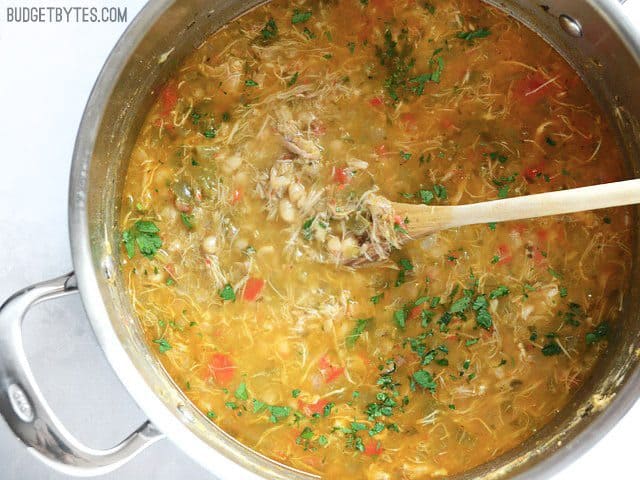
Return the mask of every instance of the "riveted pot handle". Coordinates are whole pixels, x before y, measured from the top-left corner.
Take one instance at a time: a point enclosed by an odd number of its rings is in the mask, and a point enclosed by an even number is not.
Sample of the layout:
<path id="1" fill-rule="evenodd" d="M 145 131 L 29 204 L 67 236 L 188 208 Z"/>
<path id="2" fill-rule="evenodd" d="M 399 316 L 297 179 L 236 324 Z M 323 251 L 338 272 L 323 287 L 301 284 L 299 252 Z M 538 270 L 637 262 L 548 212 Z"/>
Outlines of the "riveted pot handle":
<path id="1" fill-rule="evenodd" d="M 100 475 L 118 468 L 144 449 L 164 436 L 148 421 L 115 447 L 105 450 L 96 450 L 84 446 L 69 433 L 49 407 L 40 390 L 30 369 L 23 346 L 22 337 L 22 320 L 30 307 L 40 302 L 68 295 L 77 291 L 74 273 L 28 287 L 10 297 L 0 308 L 0 413 L 15 434 L 35 456 L 53 468 L 69 475 L 80 476 Z"/>

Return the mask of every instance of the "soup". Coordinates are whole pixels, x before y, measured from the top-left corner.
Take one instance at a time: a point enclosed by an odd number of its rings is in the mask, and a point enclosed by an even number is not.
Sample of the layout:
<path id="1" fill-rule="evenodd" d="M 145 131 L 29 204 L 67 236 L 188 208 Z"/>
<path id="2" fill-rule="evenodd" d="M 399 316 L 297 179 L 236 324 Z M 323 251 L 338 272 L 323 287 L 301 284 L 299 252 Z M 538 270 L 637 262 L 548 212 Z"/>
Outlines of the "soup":
<path id="1" fill-rule="evenodd" d="M 251 11 L 205 41 L 162 89 L 142 128 L 131 157 L 121 207 L 122 250 L 121 267 L 134 308 L 153 351 L 185 394 L 208 418 L 245 445 L 277 461 L 326 478 L 428 479 L 461 473 L 509 451 L 543 427 L 579 389 L 606 348 L 608 331 L 615 328 L 628 280 L 631 211 L 620 208 L 516 222 L 472 226 L 444 231 L 421 240 L 405 239 L 405 218 L 379 217 L 372 198 L 433 205 L 456 205 L 623 180 L 623 158 L 611 131 L 581 80 L 549 46 L 514 20 L 475 0 L 419 1 L 274 1 Z"/>

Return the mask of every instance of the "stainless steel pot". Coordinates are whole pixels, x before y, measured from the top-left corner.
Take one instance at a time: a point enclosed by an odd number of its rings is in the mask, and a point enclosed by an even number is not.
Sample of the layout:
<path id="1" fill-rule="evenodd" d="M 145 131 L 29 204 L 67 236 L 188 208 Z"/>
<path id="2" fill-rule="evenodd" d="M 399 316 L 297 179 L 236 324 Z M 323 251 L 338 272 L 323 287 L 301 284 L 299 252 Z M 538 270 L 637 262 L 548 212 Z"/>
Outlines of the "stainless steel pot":
<path id="1" fill-rule="evenodd" d="M 188 400 L 147 347 L 124 288 L 118 265 L 120 253 L 117 223 L 119 199 L 130 150 L 156 90 L 180 63 L 205 37 L 261 1 L 205 0 L 159 0 L 149 3 L 133 21 L 108 58 L 89 99 L 77 137 L 71 174 L 69 200 L 70 234 L 75 273 L 26 288 L 12 297 L 0 308 L 0 412 L 18 438 L 41 460 L 64 473 L 82 476 L 98 475 L 116 468 L 165 435 L 213 474 L 223 479 L 302 479 L 314 477 L 277 464 L 241 445 L 210 422 Z M 21 320 L 33 304 L 77 291 L 81 294 L 89 319 L 106 356 L 127 389 L 150 419 L 118 446 L 102 451 L 91 449 L 76 441 L 50 410 L 33 377 L 22 347 Z M 640 170 L 640 96 L 635 91 L 640 74 L 640 33 L 630 25 L 621 6 L 613 0 L 492 0 L 488 1 L 528 25 L 556 48 L 580 73 L 605 110 L 626 153 L 629 175 L 637 177 Z M 456 478 L 461 479 L 546 478 L 585 452 L 625 414 L 640 394 L 640 293 L 638 285 L 640 244 L 635 234 L 632 284 L 606 353 L 589 380 L 551 423 L 513 451 Z"/>

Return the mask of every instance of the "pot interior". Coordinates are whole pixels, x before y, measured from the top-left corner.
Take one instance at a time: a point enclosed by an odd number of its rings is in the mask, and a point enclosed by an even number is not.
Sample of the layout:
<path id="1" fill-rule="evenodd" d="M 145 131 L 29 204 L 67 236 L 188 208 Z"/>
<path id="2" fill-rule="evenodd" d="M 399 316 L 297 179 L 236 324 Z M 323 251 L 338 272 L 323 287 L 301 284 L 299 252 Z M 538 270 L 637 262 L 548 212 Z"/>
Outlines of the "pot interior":
<path id="1" fill-rule="evenodd" d="M 163 404 L 163 411 L 150 416 L 162 427 L 159 415 L 174 417 L 173 427 L 166 433 L 213 472 L 222 476 L 237 463 L 260 476 L 275 479 L 314 477 L 277 464 L 245 448 L 214 425 L 190 403 L 147 347 L 137 320 L 133 315 L 118 267 L 121 253 L 119 228 L 117 224 L 120 196 L 130 153 L 143 120 L 160 87 L 180 64 L 206 37 L 262 1 L 202 0 L 165 0 L 149 4 L 134 21 L 113 51 L 90 99 L 80 131 L 74 161 L 70 197 L 71 232 L 75 261 L 84 302 L 105 352 L 113 364 L 114 347 L 105 343 L 105 338 L 116 338 L 145 385 Z M 640 172 L 640 121 L 640 97 L 634 94 L 634 80 L 640 76 L 640 50 L 618 5 L 604 1 L 547 0 L 542 4 L 525 0 L 499 1 L 487 1 L 524 23 L 542 36 L 578 71 L 602 107 L 626 155 L 628 177 L 637 177 Z M 633 403 L 640 391 L 640 375 L 638 371 L 640 293 L 636 284 L 632 282 L 609 341 L 609 346 L 592 375 L 553 421 L 517 448 L 489 463 L 454 478 L 506 478 L 525 473 L 533 477 L 548 478 L 550 468 L 558 468 L 587 448 L 620 418 Z M 634 234 L 632 279 L 638 278 L 638 238 Z M 197 452 L 211 451 L 207 458 Z M 100 334 L 108 329 L 112 337 Z M 137 396 L 125 379 L 125 386 Z"/>

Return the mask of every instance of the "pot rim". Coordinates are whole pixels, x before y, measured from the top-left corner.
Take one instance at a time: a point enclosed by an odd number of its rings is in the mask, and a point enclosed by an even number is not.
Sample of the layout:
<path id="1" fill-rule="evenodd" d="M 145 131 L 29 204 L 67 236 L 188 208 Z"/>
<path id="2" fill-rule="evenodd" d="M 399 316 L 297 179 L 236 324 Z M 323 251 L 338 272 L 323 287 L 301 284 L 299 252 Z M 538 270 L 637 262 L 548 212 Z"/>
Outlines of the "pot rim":
<path id="1" fill-rule="evenodd" d="M 108 361 L 125 388 L 151 422 L 189 456 L 211 473 L 224 478 L 237 478 L 230 476 L 242 473 L 242 478 L 258 480 L 264 478 L 249 471 L 212 449 L 206 442 L 189 429 L 161 399 L 151 386 L 147 383 L 120 341 L 111 323 L 92 261 L 92 253 L 87 206 L 89 187 L 88 174 L 98 133 L 106 106 L 131 53 L 162 14 L 173 4 L 175 0 L 156 0 L 146 4 L 132 21 L 113 48 L 100 72 L 89 97 L 78 130 L 72 159 L 68 203 L 69 232 L 72 258 L 77 278 L 78 287 L 86 313 L 100 345 Z M 607 406 L 588 426 L 549 457 L 531 466 L 527 471 L 517 474 L 512 478 L 543 480 L 558 472 L 579 458 L 616 425 L 640 397 L 640 368 L 635 368 Z M 631 23 L 625 14 L 620 3 L 614 0 L 586 0 L 597 10 L 640 64 L 640 30 Z"/>

